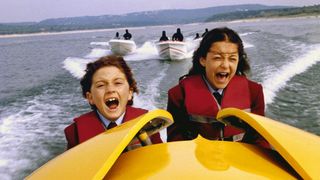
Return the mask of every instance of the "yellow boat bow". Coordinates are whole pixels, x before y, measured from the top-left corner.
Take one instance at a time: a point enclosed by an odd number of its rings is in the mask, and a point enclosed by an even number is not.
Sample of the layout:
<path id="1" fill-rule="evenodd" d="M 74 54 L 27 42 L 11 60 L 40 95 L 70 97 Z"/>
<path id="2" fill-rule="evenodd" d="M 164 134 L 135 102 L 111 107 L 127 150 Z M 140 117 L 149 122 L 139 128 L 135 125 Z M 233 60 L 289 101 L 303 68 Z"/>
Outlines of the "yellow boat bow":
<path id="1" fill-rule="evenodd" d="M 200 136 L 193 140 L 173 142 L 151 145 L 124 152 L 126 148 L 131 142 L 136 140 L 145 141 L 148 137 L 173 123 L 172 116 L 165 110 L 155 110 L 105 132 L 65 152 L 47 163 L 31 174 L 27 179 L 211 179 L 215 178 L 222 179 L 311 179 L 320 179 L 319 169 L 320 165 L 320 137 L 282 123 L 270 119 L 233 108 L 227 108 L 219 112 L 217 117 L 219 121 L 227 124 L 244 126 L 252 128 L 270 143 L 274 150 L 266 149 L 248 143 L 211 140 L 204 139 Z"/>

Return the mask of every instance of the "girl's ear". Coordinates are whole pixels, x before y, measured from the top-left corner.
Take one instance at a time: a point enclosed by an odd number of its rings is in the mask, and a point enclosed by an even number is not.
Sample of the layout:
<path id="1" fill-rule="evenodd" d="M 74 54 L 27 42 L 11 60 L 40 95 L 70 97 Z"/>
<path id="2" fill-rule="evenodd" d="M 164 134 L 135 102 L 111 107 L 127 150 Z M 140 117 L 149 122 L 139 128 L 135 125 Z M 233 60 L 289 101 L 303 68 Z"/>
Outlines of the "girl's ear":
<path id="1" fill-rule="evenodd" d="M 201 57 L 199 61 L 202 66 L 205 67 L 206 67 L 206 59 L 202 57 Z"/>

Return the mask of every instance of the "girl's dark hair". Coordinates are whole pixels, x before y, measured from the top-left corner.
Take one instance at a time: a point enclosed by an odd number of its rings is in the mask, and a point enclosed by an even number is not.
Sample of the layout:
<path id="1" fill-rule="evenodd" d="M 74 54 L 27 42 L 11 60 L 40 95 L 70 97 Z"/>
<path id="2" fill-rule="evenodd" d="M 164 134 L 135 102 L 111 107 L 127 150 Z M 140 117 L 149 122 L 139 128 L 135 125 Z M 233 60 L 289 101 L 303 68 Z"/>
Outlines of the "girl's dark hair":
<path id="1" fill-rule="evenodd" d="M 189 75 L 201 74 L 205 74 L 205 69 L 200 63 L 200 59 L 202 58 L 206 58 L 207 54 L 209 51 L 213 43 L 217 42 L 226 41 L 237 44 L 238 48 L 239 57 L 239 61 L 238 66 L 236 72 L 237 75 L 246 75 L 250 70 L 250 66 L 248 62 L 248 58 L 246 52 L 245 54 L 243 43 L 239 35 L 234 31 L 233 30 L 226 27 L 221 27 L 223 28 L 216 28 L 211 30 L 205 35 L 200 43 L 199 47 L 194 51 L 193 58 L 193 65 L 188 74 Z"/>
<path id="2" fill-rule="evenodd" d="M 85 99 L 86 97 L 86 93 L 89 92 L 91 87 L 92 83 L 93 76 L 96 71 L 103 67 L 109 66 L 113 66 L 118 68 L 124 73 L 129 84 L 130 89 L 134 90 L 133 91 L 133 92 L 138 93 L 137 83 L 133 77 L 133 74 L 130 68 L 125 61 L 122 56 L 108 55 L 110 56 L 106 56 L 102 57 L 95 61 L 87 64 L 86 71 L 85 69 L 85 74 L 82 78 L 80 82 L 80 83 L 82 90 L 82 94 Z M 128 101 L 127 105 L 132 105 L 133 103 L 133 97 L 132 95 L 132 99 Z M 93 109 L 95 109 L 95 106 L 92 106 Z"/>

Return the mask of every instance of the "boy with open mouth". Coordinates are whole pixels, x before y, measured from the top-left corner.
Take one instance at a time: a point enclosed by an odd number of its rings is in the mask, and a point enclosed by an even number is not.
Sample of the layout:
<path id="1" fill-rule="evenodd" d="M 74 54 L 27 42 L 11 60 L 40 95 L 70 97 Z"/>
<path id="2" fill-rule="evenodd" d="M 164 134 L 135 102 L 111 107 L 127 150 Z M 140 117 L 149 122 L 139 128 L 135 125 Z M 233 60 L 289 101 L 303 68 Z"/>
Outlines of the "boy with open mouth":
<path id="1" fill-rule="evenodd" d="M 132 107 L 133 101 L 133 94 L 138 92 L 137 85 L 130 68 L 121 56 L 110 56 L 102 57 L 96 61 L 88 64 L 84 75 L 80 82 L 82 89 L 82 93 L 89 103 L 92 109 L 92 111 L 74 119 L 74 122 L 65 129 L 65 133 L 68 144 L 67 148 L 69 149 L 103 132 L 107 129 L 112 128 L 125 122 L 133 119 L 147 112 L 147 110 L 139 108 Z M 150 137 L 153 144 L 154 143 L 161 143 L 162 141 L 158 132 Z"/>

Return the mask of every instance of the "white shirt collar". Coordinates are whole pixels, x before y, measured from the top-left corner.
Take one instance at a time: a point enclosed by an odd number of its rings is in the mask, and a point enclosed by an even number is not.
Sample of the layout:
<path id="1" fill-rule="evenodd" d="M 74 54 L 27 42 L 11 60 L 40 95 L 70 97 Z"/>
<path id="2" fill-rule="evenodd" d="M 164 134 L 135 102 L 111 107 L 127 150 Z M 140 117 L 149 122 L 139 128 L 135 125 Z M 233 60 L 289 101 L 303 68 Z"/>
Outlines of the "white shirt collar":
<path id="1" fill-rule="evenodd" d="M 222 95 L 224 89 L 214 89 L 210 84 L 204 75 L 202 75 L 203 78 L 211 94 L 214 94 L 212 93 L 217 92 L 221 95 Z"/>
<path id="2" fill-rule="evenodd" d="M 119 125 L 122 123 L 125 112 L 115 121 L 111 121 L 106 118 L 97 110 L 97 113 L 100 119 L 105 126 L 105 127 L 109 127 L 108 126 L 111 122 L 115 122 L 118 126 Z"/>

